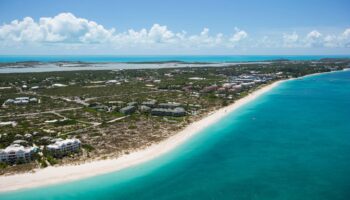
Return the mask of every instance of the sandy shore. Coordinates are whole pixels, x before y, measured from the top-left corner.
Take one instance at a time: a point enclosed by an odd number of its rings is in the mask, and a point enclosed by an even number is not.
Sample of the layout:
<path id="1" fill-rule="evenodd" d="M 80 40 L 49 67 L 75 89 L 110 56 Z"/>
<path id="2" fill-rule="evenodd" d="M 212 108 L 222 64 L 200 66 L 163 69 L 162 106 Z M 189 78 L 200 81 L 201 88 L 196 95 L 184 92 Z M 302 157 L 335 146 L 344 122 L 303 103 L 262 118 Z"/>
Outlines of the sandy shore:
<path id="1" fill-rule="evenodd" d="M 34 187 L 47 186 L 47 185 L 60 183 L 98 175 L 116 171 L 148 161 L 170 151 L 204 129 L 245 104 L 252 101 L 261 95 L 267 92 L 284 81 L 277 81 L 258 90 L 228 106 L 211 113 L 204 118 L 189 125 L 183 130 L 171 137 L 157 144 L 155 144 L 143 150 L 140 150 L 116 159 L 112 159 L 95 161 L 78 165 L 72 165 L 53 167 L 49 167 L 42 169 L 38 169 L 33 173 L 28 173 L 6 176 L 0 176 L 0 191 L 2 192 Z"/>

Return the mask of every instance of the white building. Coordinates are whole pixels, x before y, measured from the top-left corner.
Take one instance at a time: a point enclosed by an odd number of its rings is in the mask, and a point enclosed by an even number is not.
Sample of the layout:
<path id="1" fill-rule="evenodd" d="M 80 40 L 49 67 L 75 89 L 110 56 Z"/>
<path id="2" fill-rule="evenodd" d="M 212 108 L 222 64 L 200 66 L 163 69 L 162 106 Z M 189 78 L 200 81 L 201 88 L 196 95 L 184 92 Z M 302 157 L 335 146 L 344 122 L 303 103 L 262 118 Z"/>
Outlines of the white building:
<path id="1" fill-rule="evenodd" d="M 0 162 L 7 162 L 7 153 L 4 151 L 6 150 L 0 149 Z"/>
<path id="2" fill-rule="evenodd" d="M 4 105 L 15 104 L 19 105 L 20 104 L 36 103 L 38 102 L 38 99 L 34 97 L 33 98 L 27 97 L 18 97 L 14 99 L 7 99 L 4 103 Z"/>
<path id="3" fill-rule="evenodd" d="M 57 139 L 55 143 L 48 145 L 47 146 L 47 150 L 54 156 L 62 156 L 66 155 L 70 153 L 78 152 L 80 148 L 81 144 L 80 140 L 78 139 L 67 139 L 65 140 L 61 139 Z"/>
<path id="4" fill-rule="evenodd" d="M 6 122 L 0 122 L 0 126 L 10 126 L 11 125 L 13 127 L 17 126 L 17 122 L 13 121 L 8 121 Z"/>
<path id="5" fill-rule="evenodd" d="M 39 88 L 39 86 L 33 86 L 29 89 L 34 90 L 40 89 Z"/>
<path id="6" fill-rule="evenodd" d="M 109 80 L 104 83 L 108 84 L 116 84 L 120 83 L 116 80 Z"/>
<path id="7" fill-rule="evenodd" d="M 36 151 L 36 148 L 34 147 L 25 147 L 21 145 L 17 144 L 13 144 L 4 149 L 0 149 L 0 162 L 3 162 L 12 164 L 20 162 L 30 162 L 32 159 L 33 155 Z"/>
<path id="8" fill-rule="evenodd" d="M 66 87 L 68 85 L 57 83 L 56 83 L 51 86 L 53 87 Z"/>
<path id="9" fill-rule="evenodd" d="M 15 97 L 14 104 L 25 104 L 29 103 L 29 99 L 31 98 L 28 97 L 17 97 L 16 99 Z"/>

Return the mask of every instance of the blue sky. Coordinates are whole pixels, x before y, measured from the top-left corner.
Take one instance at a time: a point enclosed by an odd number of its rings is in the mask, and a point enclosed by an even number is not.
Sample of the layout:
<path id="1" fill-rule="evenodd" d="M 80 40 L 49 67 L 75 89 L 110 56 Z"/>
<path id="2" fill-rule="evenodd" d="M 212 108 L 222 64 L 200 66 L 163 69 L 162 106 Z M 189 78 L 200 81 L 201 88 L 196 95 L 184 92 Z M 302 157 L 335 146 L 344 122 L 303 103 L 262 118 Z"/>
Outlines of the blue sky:
<path id="1" fill-rule="evenodd" d="M 253 0 L 220 0 L 210 1 L 206 0 L 198 1 L 181 0 L 173 1 L 149 0 L 145 1 L 137 0 L 120 1 L 88 0 L 82 1 L 76 0 L 72 1 L 62 0 L 58 1 L 26 0 L 0 0 L 0 54 L 349 54 L 350 42 L 350 1 L 342 0 L 296 0 L 292 1 L 282 0 L 267 0 L 263 1 Z"/>

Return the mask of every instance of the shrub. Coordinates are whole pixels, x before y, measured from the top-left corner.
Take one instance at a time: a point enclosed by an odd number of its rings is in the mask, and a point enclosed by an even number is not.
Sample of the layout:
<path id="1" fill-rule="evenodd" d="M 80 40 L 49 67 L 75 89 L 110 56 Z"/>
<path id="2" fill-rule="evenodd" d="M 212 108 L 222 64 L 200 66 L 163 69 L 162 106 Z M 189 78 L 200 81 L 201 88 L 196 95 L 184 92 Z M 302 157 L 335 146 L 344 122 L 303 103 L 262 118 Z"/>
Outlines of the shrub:
<path id="1" fill-rule="evenodd" d="M 86 149 L 89 153 L 90 152 L 96 149 L 92 146 L 88 144 L 82 144 L 82 148 Z"/>

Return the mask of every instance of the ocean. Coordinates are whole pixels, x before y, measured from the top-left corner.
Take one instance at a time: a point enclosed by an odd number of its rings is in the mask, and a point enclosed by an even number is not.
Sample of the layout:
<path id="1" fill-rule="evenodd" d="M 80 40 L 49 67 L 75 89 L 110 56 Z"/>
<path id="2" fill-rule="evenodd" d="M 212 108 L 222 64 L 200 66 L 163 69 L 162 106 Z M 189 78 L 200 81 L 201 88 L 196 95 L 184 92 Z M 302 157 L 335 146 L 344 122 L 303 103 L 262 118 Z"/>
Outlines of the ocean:
<path id="1" fill-rule="evenodd" d="M 285 82 L 252 102 L 245 105 L 215 124 L 210 126 L 174 150 L 149 162 L 117 172 L 107 174 L 67 183 L 0 194 L 0 200 L 15 199 L 80 199 L 125 199 L 129 200 L 152 199 L 170 200 L 187 199 L 276 200 L 284 199 L 289 200 L 350 200 L 350 70 L 306 77 Z"/>

